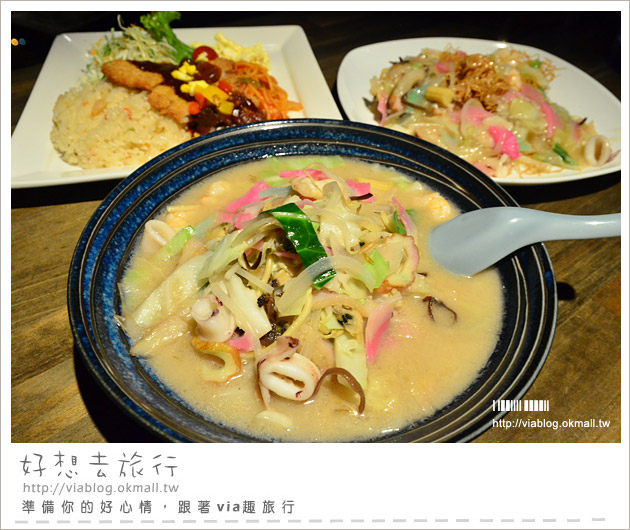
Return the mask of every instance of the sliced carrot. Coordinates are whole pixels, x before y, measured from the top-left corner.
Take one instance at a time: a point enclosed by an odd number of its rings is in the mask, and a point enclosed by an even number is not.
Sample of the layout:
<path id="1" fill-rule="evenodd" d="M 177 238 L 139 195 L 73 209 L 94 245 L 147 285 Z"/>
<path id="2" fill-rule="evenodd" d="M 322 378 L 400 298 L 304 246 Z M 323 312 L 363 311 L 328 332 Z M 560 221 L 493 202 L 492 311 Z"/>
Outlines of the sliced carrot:
<path id="1" fill-rule="evenodd" d="M 264 111 L 268 119 L 277 119 L 288 118 L 288 112 L 302 110 L 302 105 L 298 102 L 289 101 L 287 92 L 279 86 L 276 79 L 262 66 L 244 62 L 237 62 L 232 70 L 224 73 L 225 78 L 236 85 L 239 90 L 259 108 Z"/>
<path id="2" fill-rule="evenodd" d="M 217 84 L 218 88 L 225 92 L 226 93 L 230 94 L 233 90 L 232 86 L 227 82 L 223 80 L 220 80 Z"/>
<path id="3" fill-rule="evenodd" d="M 202 110 L 207 104 L 207 100 L 203 94 L 199 92 L 196 92 L 194 96 L 194 97 L 196 101 L 199 105 Z"/>
<path id="4" fill-rule="evenodd" d="M 200 104 L 196 101 L 191 101 L 188 106 L 188 108 L 189 114 L 194 115 L 198 114 L 201 112 L 201 108 Z"/>

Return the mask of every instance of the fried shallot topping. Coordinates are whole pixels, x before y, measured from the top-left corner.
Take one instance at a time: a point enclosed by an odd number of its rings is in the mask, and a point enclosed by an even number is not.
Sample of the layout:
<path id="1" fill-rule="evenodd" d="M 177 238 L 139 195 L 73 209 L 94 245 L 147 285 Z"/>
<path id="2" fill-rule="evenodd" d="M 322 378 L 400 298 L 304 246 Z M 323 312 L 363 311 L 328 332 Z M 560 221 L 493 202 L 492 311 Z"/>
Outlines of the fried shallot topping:
<path id="1" fill-rule="evenodd" d="M 497 109 L 497 98 L 509 90 L 510 86 L 507 80 L 497 73 L 494 61 L 488 57 L 481 54 L 472 54 L 465 57 L 459 57 L 454 70 L 454 79 L 451 80 L 451 73 L 446 74 L 447 85 L 451 87 L 455 93 L 454 100 L 462 105 L 470 99 L 478 99 L 487 111 L 493 112 Z"/>

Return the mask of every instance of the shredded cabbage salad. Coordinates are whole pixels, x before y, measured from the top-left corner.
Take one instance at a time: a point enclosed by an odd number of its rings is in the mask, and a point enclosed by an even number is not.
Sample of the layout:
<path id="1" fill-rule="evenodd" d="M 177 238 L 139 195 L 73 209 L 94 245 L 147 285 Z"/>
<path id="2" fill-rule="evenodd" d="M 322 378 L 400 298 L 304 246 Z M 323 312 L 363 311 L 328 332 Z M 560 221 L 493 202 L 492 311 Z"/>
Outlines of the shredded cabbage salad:
<path id="1" fill-rule="evenodd" d="M 96 82 L 105 78 L 101 71 L 101 66 L 110 61 L 116 60 L 143 61 L 162 63 L 179 64 L 183 59 L 191 58 L 194 49 L 204 45 L 203 43 L 195 43 L 190 46 L 177 38 L 170 26 L 171 22 L 180 18 L 179 12 L 156 12 L 141 16 L 141 22 L 145 27 L 135 25 L 123 26 L 120 14 L 118 18 L 119 32 L 112 28 L 88 51 L 89 61 L 85 68 L 84 82 Z M 271 67 L 269 57 L 259 42 L 255 46 L 244 47 L 217 32 L 213 48 L 219 56 L 236 61 L 244 61 L 262 66 L 269 71 Z"/>
<path id="2" fill-rule="evenodd" d="M 419 185 L 396 173 L 387 180 L 341 178 L 334 170 L 345 162 L 339 157 L 299 158 L 270 158 L 254 184 L 245 194 L 198 223 L 175 230 L 199 204 L 176 206 L 164 219 L 147 222 L 139 248 L 141 254 L 122 278 L 121 288 L 125 309 L 119 323 L 136 342 L 130 353 L 148 358 L 159 348 L 193 330 L 191 342 L 197 351 L 222 360 L 221 366 L 209 362 L 204 380 L 222 385 L 242 372 L 242 358 L 254 359 L 263 418 L 289 425 L 291 420 L 273 411 L 273 399 L 304 401 L 314 398 L 324 378 L 334 378 L 354 391 L 356 413 L 363 413 L 369 381 L 369 367 L 379 357 L 381 340 L 405 293 L 427 300 L 430 314 L 441 302 L 431 295 L 420 265 L 415 211 L 405 210 L 396 197 Z M 442 211 L 451 207 L 438 194 L 427 194 Z M 198 200 L 207 200 L 212 190 Z"/>
<path id="3" fill-rule="evenodd" d="M 123 60 L 148 61 L 152 62 L 177 64 L 175 57 L 176 53 L 175 48 L 163 40 L 156 40 L 147 30 L 135 25 L 124 27 L 119 16 L 118 22 L 122 33 L 118 34 L 113 28 L 96 43 L 88 53 L 90 58 L 85 70 L 85 81 L 94 82 L 104 79 L 101 69 L 102 65 L 110 61 L 118 59 Z"/>
<path id="4" fill-rule="evenodd" d="M 372 78 L 370 90 L 374 99 L 370 105 L 381 125 L 408 133 L 440 146 L 464 158 L 492 177 L 502 178 L 541 174 L 569 169 L 576 170 L 606 164 L 613 156 L 608 139 L 598 134 L 593 123 L 585 117 L 573 116 L 564 108 L 548 99 L 547 92 L 557 70 L 550 61 L 531 57 L 526 53 L 507 47 L 488 55 L 470 54 L 454 49 L 442 51 L 424 49 L 418 56 L 402 58 L 381 72 L 380 76 Z"/>

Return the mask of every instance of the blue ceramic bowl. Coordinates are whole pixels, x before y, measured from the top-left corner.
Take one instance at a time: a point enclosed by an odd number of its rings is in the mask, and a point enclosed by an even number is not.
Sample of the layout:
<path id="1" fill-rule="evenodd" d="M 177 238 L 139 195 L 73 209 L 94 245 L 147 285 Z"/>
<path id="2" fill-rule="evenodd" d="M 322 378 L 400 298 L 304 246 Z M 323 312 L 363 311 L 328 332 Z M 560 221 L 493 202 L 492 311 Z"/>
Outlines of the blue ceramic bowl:
<path id="1" fill-rule="evenodd" d="M 465 211 L 477 208 L 518 205 L 506 192 L 475 168 L 457 157 L 435 146 L 396 132 L 373 126 L 332 120 L 284 120 L 236 127 L 192 140 L 157 157 L 136 171 L 113 190 L 98 208 L 83 231 L 72 259 L 68 289 L 69 315 L 77 347 L 90 371 L 114 401 L 147 429 L 169 441 L 229 442 L 260 441 L 204 418 L 161 384 L 142 361 L 130 355 L 128 341 L 113 317 L 121 312 L 117 287 L 132 246 L 144 223 L 180 194 L 202 179 L 233 166 L 270 156 L 305 155 L 340 155 L 390 166 L 430 186 Z M 544 245 L 538 244 L 520 250 L 497 265 L 505 288 L 505 318 L 496 348 L 479 378 L 461 395 L 439 412 L 400 431 L 380 436 L 372 441 L 395 442 L 424 441 L 469 441 L 488 428 L 505 413 L 494 409 L 495 401 L 520 399 L 537 376 L 550 349 L 556 318 L 557 299 L 553 270 Z"/>

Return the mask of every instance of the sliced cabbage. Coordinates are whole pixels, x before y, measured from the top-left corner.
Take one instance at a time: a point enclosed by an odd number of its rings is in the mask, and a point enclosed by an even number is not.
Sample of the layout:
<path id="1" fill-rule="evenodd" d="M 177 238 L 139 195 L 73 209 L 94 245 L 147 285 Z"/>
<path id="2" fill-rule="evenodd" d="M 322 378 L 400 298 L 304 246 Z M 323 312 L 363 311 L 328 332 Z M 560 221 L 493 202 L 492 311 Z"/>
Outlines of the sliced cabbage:
<path id="1" fill-rule="evenodd" d="M 134 322 L 142 328 L 149 328 L 173 314 L 183 303 L 197 296 L 204 283 L 200 273 L 209 256 L 205 253 L 194 257 L 176 269 L 150 294 L 132 315 Z"/>
<path id="2" fill-rule="evenodd" d="M 133 268 L 126 271 L 122 281 L 121 288 L 126 303 L 131 306 L 135 306 L 137 296 L 143 291 L 156 287 L 156 279 L 163 275 L 170 274 L 176 266 L 176 262 L 186 244 L 193 236 L 195 232 L 192 226 L 187 226 L 172 235 L 169 240 L 149 257 L 136 259 Z M 171 230 L 165 223 L 153 220 L 145 224 L 145 230 L 141 244 L 145 245 L 147 238 L 147 231 L 151 231 L 152 223 L 161 223 Z"/>
<path id="3" fill-rule="evenodd" d="M 370 295 L 370 292 L 362 281 L 347 273 L 338 271 L 336 276 L 326 287 L 329 291 L 341 294 L 345 294 L 357 300 L 363 300 Z"/>
<path id="4" fill-rule="evenodd" d="M 346 206 L 343 197 L 341 189 L 335 181 L 327 184 L 324 188 L 324 194 L 328 199 L 325 207 L 320 214 L 320 224 L 318 236 L 322 244 L 326 247 L 334 249 L 339 248 L 345 249 L 345 252 L 353 254 L 359 250 L 360 246 L 361 229 L 360 224 L 362 220 L 361 216 L 349 210 Z"/>
<path id="5" fill-rule="evenodd" d="M 241 315 L 245 315 L 248 323 L 248 327 L 252 330 L 254 335 L 259 338 L 271 331 L 272 327 L 266 314 L 263 308 L 258 306 L 257 301 L 258 297 L 255 291 L 246 287 L 240 277 L 233 275 L 230 279 L 225 281 L 226 290 L 230 298 L 238 305 Z M 237 325 L 244 330 L 243 323 L 239 321 L 239 315 L 235 314 Z"/>
<path id="6" fill-rule="evenodd" d="M 188 323 L 179 316 L 175 315 L 161 322 L 149 331 L 131 348 L 130 353 L 135 356 L 145 357 L 148 358 L 153 356 L 164 346 L 174 341 L 188 331 Z"/>
<path id="7" fill-rule="evenodd" d="M 226 268 L 229 264 L 238 259 L 246 250 L 254 245 L 259 241 L 266 237 L 268 231 L 275 227 L 277 223 L 276 219 L 270 216 L 259 216 L 246 224 L 242 230 L 236 230 L 226 235 L 221 239 L 219 243 L 213 246 L 201 273 L 202 277 L 212 280 L 215 275 Z"/>
<path id="8" fill-rule="evenodd" d="M 389 274 L 390 265 L 387 259 L 386 260 L 376 248 L 369 256 L 369 261 L 364 264 L 364 267 L 373 278 L 374 280 L 374 288 L 380 287 Z"/>
<path id="9" fill-rule="evenodd" d="M 363 389 L 367 388 L 368 381 L 367 376 L 368 371 L 366 354 L 364 346 L 357 338 L 352 337 L 349 333 L 345 332 L 334 339 L 333 348 L 336 366 L 348 370 L 355 378 L 359 383 Z M 339 378 L 340 383 L 349 386 L 343 378 Z"/>

